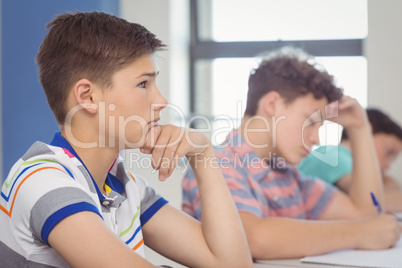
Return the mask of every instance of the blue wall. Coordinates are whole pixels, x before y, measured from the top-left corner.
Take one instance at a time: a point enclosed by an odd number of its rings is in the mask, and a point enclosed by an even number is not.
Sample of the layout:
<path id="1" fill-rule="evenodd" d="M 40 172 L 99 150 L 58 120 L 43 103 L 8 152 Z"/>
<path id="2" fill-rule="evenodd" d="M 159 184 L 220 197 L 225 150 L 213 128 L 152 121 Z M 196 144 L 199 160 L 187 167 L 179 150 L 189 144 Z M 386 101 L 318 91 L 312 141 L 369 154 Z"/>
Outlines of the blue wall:
<path id="1" fill-rule="evenodd" d="M 34 141 L 39 140 L 50 143 L 54 133 L 59 129 L 48 105 L 37 75 L 37 68 L 34 61 L 38 49 L 47 32 L 44 26 L 58 14 L 70 11 L 101 11 L 117 15 L 119 10 L 119 0 L 113 0 L 1 0 L 2 50 L 2 82 L 2 108 L 1 112 L 2 120 L 2 146 L 1 150 L 3 165 L 3 172 L 0 182 L 4 180 L 15 161 L 19 159 Z"/>

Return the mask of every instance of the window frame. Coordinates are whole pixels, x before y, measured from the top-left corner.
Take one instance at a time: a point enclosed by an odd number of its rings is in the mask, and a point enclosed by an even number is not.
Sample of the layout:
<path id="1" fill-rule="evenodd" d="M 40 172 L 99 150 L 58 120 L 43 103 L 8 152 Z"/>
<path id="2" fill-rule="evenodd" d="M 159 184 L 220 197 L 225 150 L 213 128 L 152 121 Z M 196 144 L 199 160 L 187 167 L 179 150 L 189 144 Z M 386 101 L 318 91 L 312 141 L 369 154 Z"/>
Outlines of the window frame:
<path id="1" fill-rule="evenodd" d="M 301 48 L 308 53 L 317 57 L 364 56 L 363 51 L 364 39 L 360 38 L 354 39 L 339 39 L 317 40 L 300 40 L 256 41 L 228 42 L 204 41 L 199 39 L 199 23 L 198 18 L 199 11 L 198 4 L 199 0 L 190 0 L 190 36 L 189 59 L 190 63 L 189 72 L 189 107 L 190 115 L 196 114 L 196 80 L 195 65 L 198 60 L 210 60 L 218 58 L 230 58 L 253 57 L 268 50 L 275 49 L 288 45 Z"/>

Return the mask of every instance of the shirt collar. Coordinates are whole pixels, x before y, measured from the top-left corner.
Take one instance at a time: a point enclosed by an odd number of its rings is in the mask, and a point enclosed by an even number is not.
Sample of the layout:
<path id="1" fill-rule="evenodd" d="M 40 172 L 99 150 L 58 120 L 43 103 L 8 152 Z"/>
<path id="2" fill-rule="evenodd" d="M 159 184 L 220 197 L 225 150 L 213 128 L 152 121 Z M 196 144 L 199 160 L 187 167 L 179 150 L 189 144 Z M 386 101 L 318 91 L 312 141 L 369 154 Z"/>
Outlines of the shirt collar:
<path id="1" fill-rule="evenodd" d="M 253 149 L 246 141 L 244 137 L 240 133 L 239 129 L 235 129 L 230 132 L 225 141 L 227 144 L 228 142 L 235 154 L 236 154 L 244 161 L 249 161 L 256 164 L 257 158 L 264 162 Z M 270 169 L 281 172 L 283 173 L 287 171 L 288 166 L 281 161 L 281 158 L 274 156 L 268 159 L 265 159 L 265 162 L 261 163 L 262 169 L 264 166 L 268 168 L 268 172 Z"/>
<path id="2" fill-rule="evenodd" d="M 106 199 L 106 198 L 102 193 L 98 187 L 91 174 L 87 168 L 84 163 L 75 151 L 69 142 L 61 135 L 60 131 L 59 131 L 55 133 L 55 134 L 52 141 L 51 141 L 50 145 L 60 147 L 65 149 L 69 152 L 80 161 L 82 165 L 83 165 L 90 176 L 93 183 L 97 192 L 100 201 Z M 124 187 L 120 180 L 116 177 L 109 173 L 108 174 L 105 183 L 105 185 L 111 189 L 112 190 L 120 194 L 124 191 Z"/>
<path id="3" fill-rule="evenodd" d="M 260 158 L 257 154 L 252 148 L 246 141 L 239 131 L 239 129 L 233 129 L 228 135 L 225 141 L 232 149 L 232 150 L 240 156 L 244 156 L 248 154 L 250 154 L 251 157 L 256 158 Z"/>

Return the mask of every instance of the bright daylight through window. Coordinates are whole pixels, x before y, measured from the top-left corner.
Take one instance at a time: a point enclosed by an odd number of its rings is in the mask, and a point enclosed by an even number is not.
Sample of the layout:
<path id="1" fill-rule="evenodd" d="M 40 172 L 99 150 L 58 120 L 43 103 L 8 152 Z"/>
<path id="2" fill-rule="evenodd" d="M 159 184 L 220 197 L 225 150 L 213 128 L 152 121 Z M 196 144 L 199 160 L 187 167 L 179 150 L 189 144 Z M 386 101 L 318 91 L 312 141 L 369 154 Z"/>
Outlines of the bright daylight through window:
<path id="1" fill-rule="evenodd" d="M 344 93 L 357 99 L 364 108 L 367 104 L 367 63 L 364 55 L 350 55 L 346 46 L 341 48 L 348 55 L 338 55 L 334 56 L 331 49 L 340 49 L 330 43 L 334 40 L 364 40 L 367 35 L 367 0 L 302 0 L 207 0 L 197 1 L 198 27 L 197 37 L 201 44 L 204 41 L 212 43 L 211 49 L 218 45 L 236 43 L 237 47 L 244 45 L 244 52 L 242 56 L 219 56 L 219 52 L 204 58 L 194 58 L 194 84 L 195 92 L 193 96 L 195 100 L 193 113 L 205 115 L 210 118 L 213 130 L 219 128 L 237 127 L 245 108 L 248 76 L 250 71 L 257 63 L 255 59 L 256 54 L 247 56 L 247 48 L 256 43 L 268 41 L 288 44 L 297 41 L 326 40 L 325 45 L 317 51 L 322 54 L 316 57 L 329 73 L 335 76 L 338 85 L 344 88 Z M 338 135 L 325 135 L 325 130 L 341 130 L 338 125 L 326 122 L 320 131 L 321 143 L 334 144 L 338 142 Z M 220 143 L 228 132 L 214 136 L 213 143 Z M 309 51 L 314 56 L 318 55 Z"/>

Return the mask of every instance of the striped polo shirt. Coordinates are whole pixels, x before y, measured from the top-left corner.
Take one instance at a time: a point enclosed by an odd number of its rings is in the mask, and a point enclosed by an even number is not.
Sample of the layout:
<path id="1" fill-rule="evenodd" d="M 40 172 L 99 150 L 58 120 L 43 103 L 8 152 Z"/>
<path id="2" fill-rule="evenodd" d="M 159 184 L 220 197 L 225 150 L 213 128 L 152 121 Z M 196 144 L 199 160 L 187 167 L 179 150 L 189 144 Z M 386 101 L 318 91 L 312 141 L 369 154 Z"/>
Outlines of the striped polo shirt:
<path id="1" fill-rule="evenodd" d="M 298 219 L 318 219 L 327 206 L 330 202 L 334 194 L 335 188 L 317 178 L 305 176 L 298 172 L 294 166 L 286 164 L 284 160 L 277 157 L 270 158 L 270 162 L 260 158 L 245 141 L 241 134 L 236 130 L 232 130 L 222 144 L 215 147 L 215 153 L 223 175 L 239 211 L 249 212 L 259 217 L 284 217 Z M 187 213 L 195 218 L 201 220 L 201 211 L 199 194 L 193 171 L 189 167 L 182 181 L 183 195 L 182 209 Z"/>
<path id="2" fill-rule="evenodd" d="M 159 195 L 140 177 L 134 176 L 125 169 L 123 159 L 118 155 L 110 169 L 104 187 L 106 195 L 102 194 L 84 164 L 68 142 L 57 132 L 50 146 L 41 142 L 34 143 L 26 153 L 16 163 L 12 168 L 1 189 L 0 206 L 0 267 L 70 267 L 62 257 L 48 245 L 48 235 L 55 225 L 70 215 L 83 211 L 91 211 L 99 215 L 110 230 L 138 254 L 144 257 L 144 246 L 141 228 L 167 201 Z"/>

